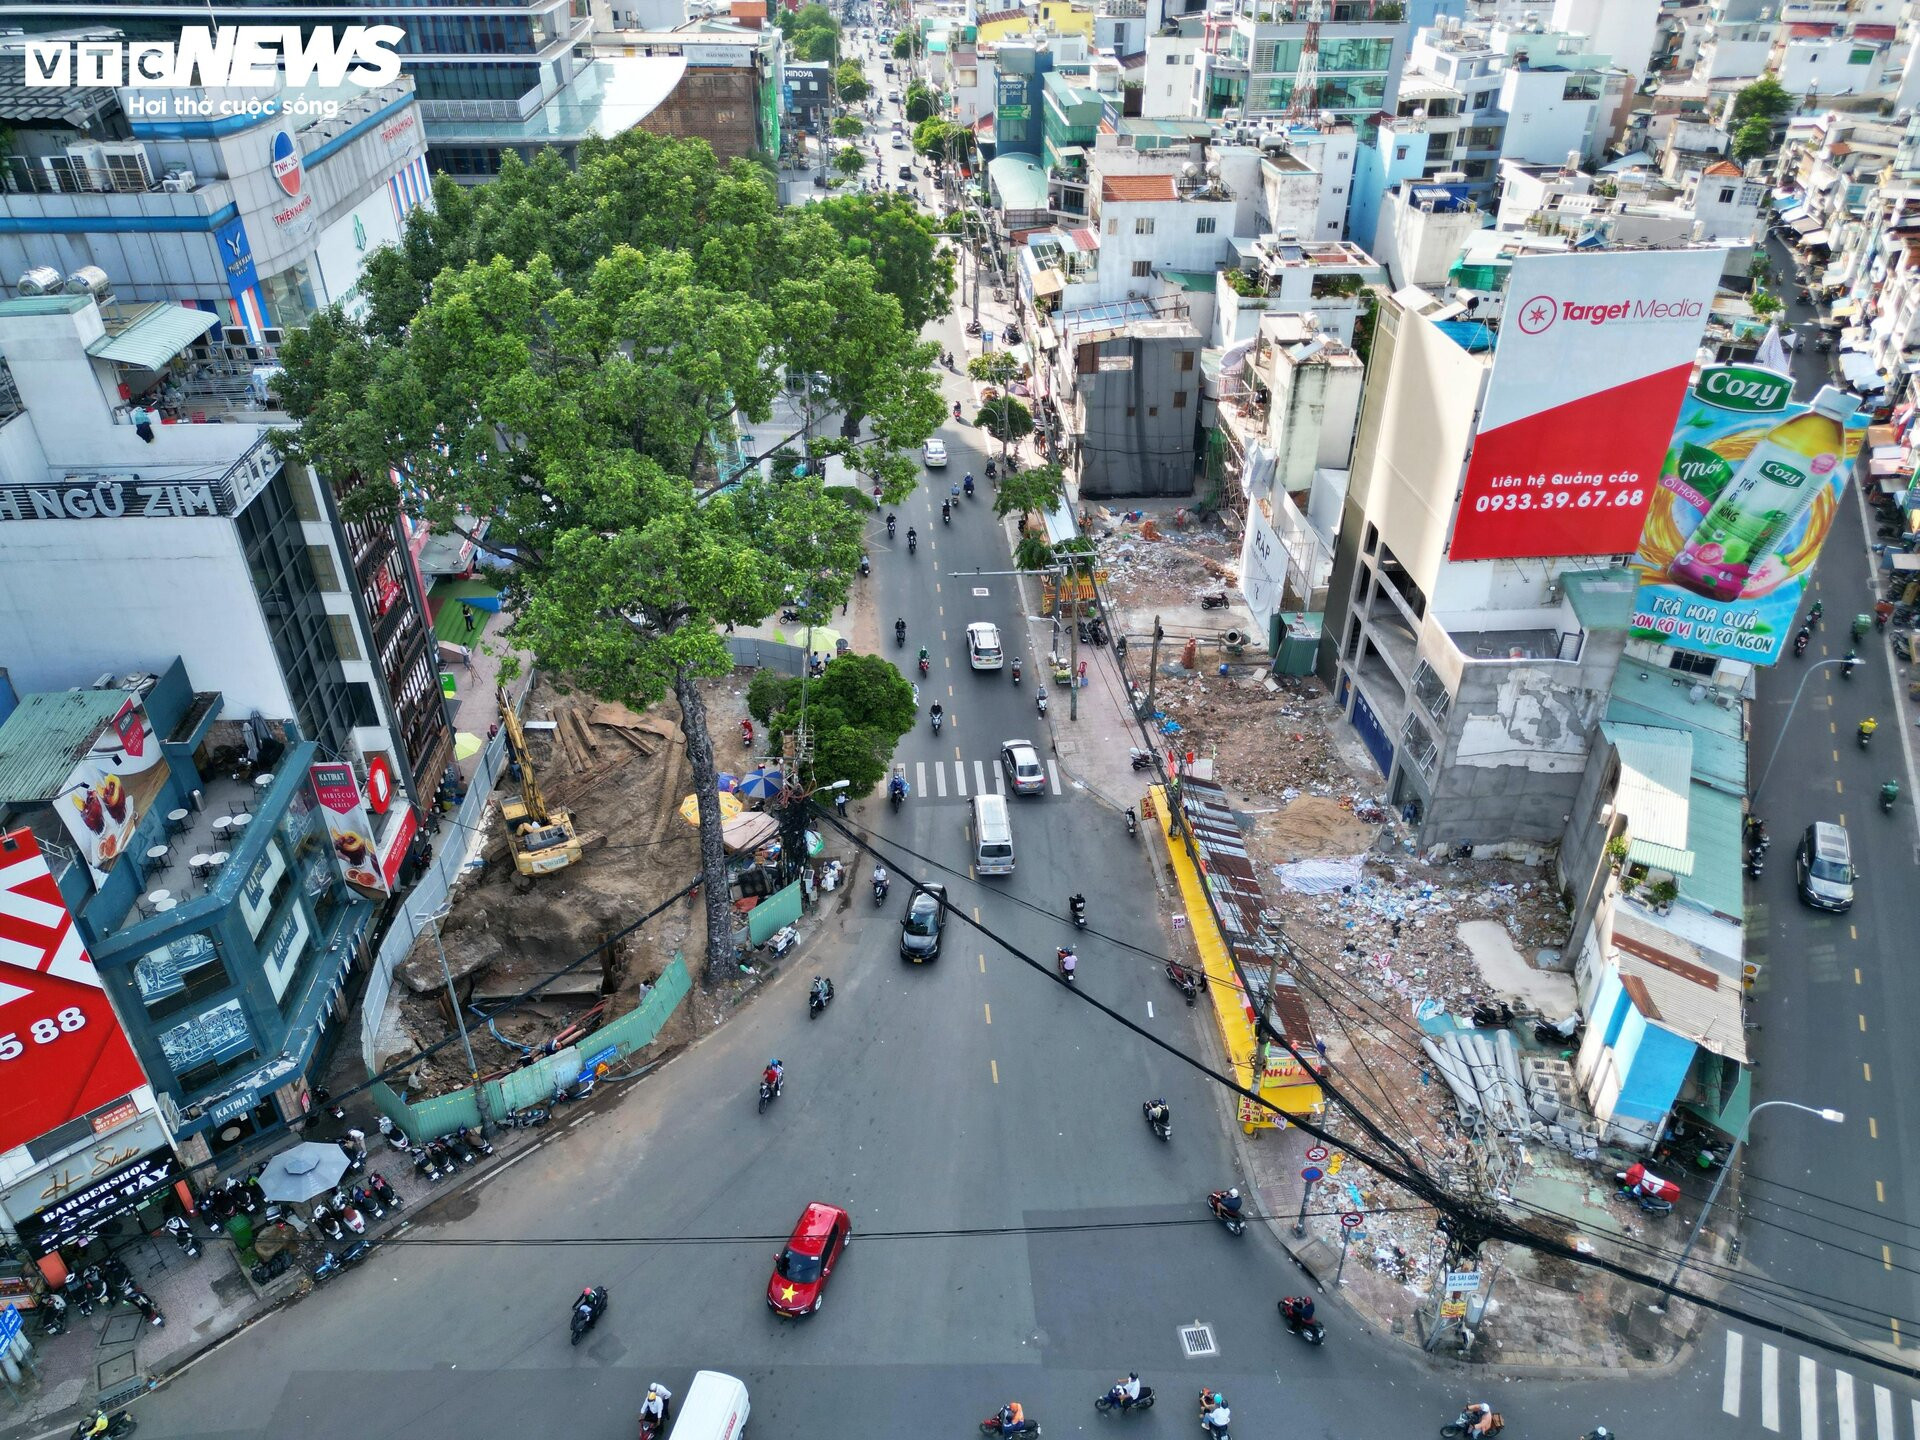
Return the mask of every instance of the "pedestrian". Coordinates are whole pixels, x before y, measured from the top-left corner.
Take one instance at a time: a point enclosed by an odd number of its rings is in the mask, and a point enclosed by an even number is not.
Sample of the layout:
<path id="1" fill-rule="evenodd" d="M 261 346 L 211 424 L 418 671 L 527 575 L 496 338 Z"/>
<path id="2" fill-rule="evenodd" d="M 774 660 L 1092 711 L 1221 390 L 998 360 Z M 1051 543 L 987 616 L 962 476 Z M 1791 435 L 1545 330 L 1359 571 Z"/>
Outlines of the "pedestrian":
<path id="1" fill-rule="evenodd" d="M 461 601 L 461 613 L 466 636 L 471 637 L 476 629 L 477 617 L 472 607 L 468 603 Z"/>
<path id="2" fill-rule="evenodd" d="M 474 669 L 474 652 L 475 648 L 471 643 L 464 648 L 463 657 L 463 665 L 470 674 Z"/>
<path id="3" fill-rule="evenodd" d="M 134 407 L 130 417 L 138 436 L 146 443 L 150 444 L 155 442 L 154 421 L 154 413 L 143 405 Z"/>

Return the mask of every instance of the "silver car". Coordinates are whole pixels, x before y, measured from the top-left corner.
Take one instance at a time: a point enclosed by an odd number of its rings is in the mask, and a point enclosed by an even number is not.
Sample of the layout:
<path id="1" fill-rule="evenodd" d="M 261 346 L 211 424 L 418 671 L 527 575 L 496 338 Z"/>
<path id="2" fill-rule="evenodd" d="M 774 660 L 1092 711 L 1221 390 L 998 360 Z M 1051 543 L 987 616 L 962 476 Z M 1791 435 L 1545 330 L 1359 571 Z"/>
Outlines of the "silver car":
<path id="1" fill-rule="evenodd" d="M 1010 786 L 1015 793 L 1022 794 L 1044 793 L 1047 788 L 1047 777 L 1033 743 L 1022 738 L 1004 742 L 1001 751 L 1001 760 Z"/>

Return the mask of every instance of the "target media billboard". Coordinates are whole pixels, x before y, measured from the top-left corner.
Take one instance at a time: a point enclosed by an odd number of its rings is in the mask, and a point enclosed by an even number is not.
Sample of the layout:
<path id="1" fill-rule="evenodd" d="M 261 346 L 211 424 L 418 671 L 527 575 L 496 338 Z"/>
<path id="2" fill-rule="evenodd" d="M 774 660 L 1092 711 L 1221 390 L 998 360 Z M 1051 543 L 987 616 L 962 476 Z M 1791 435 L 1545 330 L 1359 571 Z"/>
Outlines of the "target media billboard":
<path id="1" fill-rule="evenodd" d="M 1519 257 L 1513 262 L 1501 329 L 1449 547 L 1452 560 L 1627 554 L 1636 550 L 1716 289 L 1724 255 L 1717 250 L 1570 253 Z"/>

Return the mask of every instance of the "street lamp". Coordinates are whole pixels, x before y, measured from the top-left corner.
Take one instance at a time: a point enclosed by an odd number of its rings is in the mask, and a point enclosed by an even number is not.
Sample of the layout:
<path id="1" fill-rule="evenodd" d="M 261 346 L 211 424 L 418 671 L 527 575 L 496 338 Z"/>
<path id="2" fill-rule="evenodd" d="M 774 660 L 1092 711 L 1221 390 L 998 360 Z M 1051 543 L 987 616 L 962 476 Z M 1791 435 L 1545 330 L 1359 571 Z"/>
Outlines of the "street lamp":
<path id="1" fill-rule="evenodd" d="M 1719 1168 L 1709 1193 L 1696 1218 L 1670 1277 L 1663 1288 L 1669 1293 L 1673 1291 L 1704 1226 L 1707 1215 L 1713 1206 L 1728 1173 L 1733 1170 L 1754 1118 L 1764 1109 L 1776 1106 L 1795 1109 L 1815 1116 L 1829 1123 L 1843 1123 L 1844 1112 L 1830 1108 L 1819 1108 L 1784 1100 L 1767 1100 L 1751 1107 L 1724 1164 Z M 1658 1312 L 1664 1308 L 1663 1303 L 1650 1307 Z"/>
<path id="2" fill-rule="evenodd" d="M 1799 703 L 1807 683 L 1817 671 L 1827 667 L 1838 665 L 1845 666 L 1848 662 L 1845 658 L 1816 661 L 1808 667 L 1798 687 L 1786 714 L 1781 723 L 1781 734 L 1769 755 L 1767 764 L 1752 792 L 1755 799 L 1763 788 L 1786 737 L 1792 716 Z"/>

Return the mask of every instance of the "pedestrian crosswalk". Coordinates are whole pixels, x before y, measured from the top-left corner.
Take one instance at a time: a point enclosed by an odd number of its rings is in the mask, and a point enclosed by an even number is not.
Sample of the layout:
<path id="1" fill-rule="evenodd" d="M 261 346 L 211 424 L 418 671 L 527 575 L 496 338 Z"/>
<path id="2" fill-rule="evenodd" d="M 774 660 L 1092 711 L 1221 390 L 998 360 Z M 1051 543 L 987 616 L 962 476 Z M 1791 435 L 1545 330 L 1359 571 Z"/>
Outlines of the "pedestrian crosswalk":
<path id="1" fill-rule="evenodd" d="M 1006 795 L 1008 791 L 1005 769 L 996 760 L 974 760 L 956 759 L 951 761 L 913 762 L 912 793 L 917 799 L 937 801 L 942 800 L 964 801 L 975 795 L 990 793 Z M 1062 789 L 1055 760 L 1049 756 L 1045 761 L 1048 794 L 1059 795 Z"/>
<path id="2" fill-rule="evenodd" d="M 1807 1440 L 1920 1440 L 1920 1400 L 1877 1383 L 1856 1381 L 1854 1374 L 1821 1363 L 1809 1355 L 1787 1356 L 1785 1410 L 1793 1420 L 1783 1418 L 1783 1357 L 1778 1346 L 1730 1329 L 1726 1332 L 1721 1408 L 1728 1416 L 1756 1418 L 1763 1430 Z"/>

